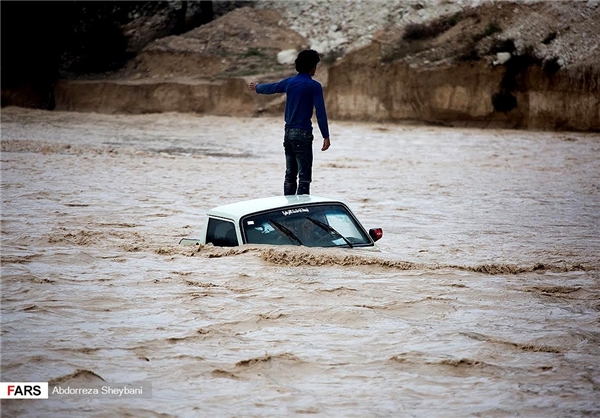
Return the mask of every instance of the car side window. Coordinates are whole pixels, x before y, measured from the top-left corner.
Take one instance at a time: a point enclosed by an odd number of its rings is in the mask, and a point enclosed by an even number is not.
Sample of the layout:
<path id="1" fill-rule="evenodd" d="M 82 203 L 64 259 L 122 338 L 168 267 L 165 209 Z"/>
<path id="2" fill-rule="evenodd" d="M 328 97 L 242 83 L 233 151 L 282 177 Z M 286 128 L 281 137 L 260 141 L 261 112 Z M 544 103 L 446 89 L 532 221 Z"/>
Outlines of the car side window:
<path id="1" fill-rule="evenodd" d="M 210 218 L 208 223 L 206 239 L 206 243 L 213 243 L 213 245 L 218 246 L 231 247 L 239 245 L 237 237 L 234 223 L 227 221 L 218 219 Z"/>

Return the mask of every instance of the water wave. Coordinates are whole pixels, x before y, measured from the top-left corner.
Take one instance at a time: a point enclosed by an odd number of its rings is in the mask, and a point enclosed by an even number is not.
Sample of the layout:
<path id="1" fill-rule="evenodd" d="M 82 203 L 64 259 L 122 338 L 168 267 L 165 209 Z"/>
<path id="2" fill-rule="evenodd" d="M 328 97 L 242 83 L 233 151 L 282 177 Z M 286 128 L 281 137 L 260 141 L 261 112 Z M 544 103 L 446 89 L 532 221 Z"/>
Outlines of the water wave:
<path id="1" fill-rule="evenodd" d="M 566 350 L 560 347 L 542 344 L 526 343 L 522 343 L 504 340 L 499 338 L 492 337 L 477 333 L 472 332 L 460 333 L 469 338 L 479 341 L 502 345 L 508 347 L 521 351 L 534 352 L 557 353 L 562 353 Z"/>
<path id="2" fill-rule="evenodd" d="M 313 364 L 305 361 L 293 354 L 288 352 L 274 355 L 267 354 L 263 356 L 253 357 L 237 361 L 231 370 L 223 368 L 216 368 L 211 373 L 213 377 L 227 378 L 232 379 L 240 379 L 246 376 L 267 376 L 273 374 L 277 374 L 281 371 L 285 371 L 293 378 L 294 373 L 300 370 L 304 373 L 308 367 L 311 369 L 315 367 Z M 294 369 L 300 369 L 295 371 Z"/>
<path id="3" fill-rule="evenodd" d="M 256 246 L 244 246 L 228 248 L 213 247 L 212 245 L 196 246 L 194 253 L 199 252 L 203 256 L 210 258 L 234 256 L 251 252 L 258 254 L 260 258 L 269 263 L 294 267 L 309 266 L 369 266 L 400 270 L 438 270 L 445 269 L 460 270 L 491 275 L 512 275 L 535 272 L 557 272 L 588 271 L 598 269 L 592 266 L 585 266 L 579 263 L 568 264 L 564 263 L 559 264 L 545 263 L 538 262 L 531 265 L 523 265 L 503 263 L 491 264 L 468 265 L 452 264 L 428 264 L 397 260 L 381 257 L 376 255 L 350 254 L 338 250 L 284 246 L 278 247 Z M 163 251 L 165 253 L 173 254 L 179 250 Z"/>
<path id="4" fill-rule="evenodd" d="M 127 154 L 138 155 L 140 151 L 124 147 L 120 147 L 118 151 L 113 146 L 101 146 L 79 145 L 64 143 L 56 143 L 47 141 L 35 140 L 10 140 L 4 139 L 0 141 L 0 148 L 2 152 L 19 152 L 38 153 L 46 155 L 52 154 L 65 155 L 104 155 Z"/>
<path id="5" fill-rule="evenodd" d="M 83 369 L 79 369 L 75 371 L 75 372 L 52 379 L 49 382 L 50 385 L 56 385 L 68 383 L 70 384 L 77 383 L 103 382 L 105 382 L 104 378 L 92 371 Z"/>

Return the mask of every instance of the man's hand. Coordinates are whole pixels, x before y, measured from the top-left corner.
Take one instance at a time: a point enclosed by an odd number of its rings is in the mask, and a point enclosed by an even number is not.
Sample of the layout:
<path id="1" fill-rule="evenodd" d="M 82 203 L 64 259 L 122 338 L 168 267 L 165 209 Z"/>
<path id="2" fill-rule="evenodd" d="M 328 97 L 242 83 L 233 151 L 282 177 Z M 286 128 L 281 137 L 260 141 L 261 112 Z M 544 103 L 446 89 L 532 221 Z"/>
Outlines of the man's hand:
<path id="1" fill-rule="evenodd" d="M 257 82 L 251 82 L 249 83 L 248 84 L 248 89 L 251 91 L 255 91 L 258 84 Z"/>
<path id="2" fill-rule="evenodd" d="M 323 139 L 323 145 L 321 150 L 324 151 L 326 151 L 330 146 L 330 138 L 328 137 Z"/>

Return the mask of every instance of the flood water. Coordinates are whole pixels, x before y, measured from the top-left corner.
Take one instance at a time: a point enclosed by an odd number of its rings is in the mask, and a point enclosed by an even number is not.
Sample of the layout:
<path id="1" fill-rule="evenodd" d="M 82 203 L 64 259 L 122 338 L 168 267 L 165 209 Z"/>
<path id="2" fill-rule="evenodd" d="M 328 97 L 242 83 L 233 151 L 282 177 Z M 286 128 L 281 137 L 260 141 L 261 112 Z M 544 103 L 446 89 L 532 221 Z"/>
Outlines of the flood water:
<path id="1" fill-rule="evenodd" d="M 50 382 L 51 387 L 150 381 L 151 397 L 51 396 L 42 400 L 2 400 L 2 416 L 45 417 L 352 416 L 518 416 L 571 417 L 600 415 L 600 139 L 597 134 L 488 130 L 331 121 L 331 150 L 320 152 L 320 136 L 316 134 L 312 194 L 344 200 L 366 228 L 381 227 L 385 231 L 377 252 L 346 249 L 252 246 L 233 248 L 178 246 L 180 237 L 200 237 L 207 211 L 213 206 L 283 193 L 283 118 L 238 118 L 175 114 L 124 116 L 2 108 L 1 206 L 1 381 Z"/>

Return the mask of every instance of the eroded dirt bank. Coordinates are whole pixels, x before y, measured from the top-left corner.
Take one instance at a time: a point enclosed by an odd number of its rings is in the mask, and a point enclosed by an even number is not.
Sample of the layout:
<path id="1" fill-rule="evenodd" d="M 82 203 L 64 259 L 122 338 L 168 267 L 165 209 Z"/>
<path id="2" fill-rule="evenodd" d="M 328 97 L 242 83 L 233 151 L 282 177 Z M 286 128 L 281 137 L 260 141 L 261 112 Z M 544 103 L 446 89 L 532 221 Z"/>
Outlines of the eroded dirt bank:
<path id="1" fill-rule="evenodd" d="M 252 96 L 244 93 L 246 86 L 242 79 L 234 78 L 215 81 L 207 80 L 172 80 L 158 81 L 144 80 L 62 81 L 57 84 L 55 92 L 57 110 L 81 111 L 86 112 L 134 114 L 173 112 L 194 113 L 218 115 L 250 115 L 255 107 Z"/>
<path id="2" fill-rule="evenodd" d="M 563 74 L 547 75 L 537 66 L 529 66 L 516 71 L 504 66 L 491 66 L 483 62 L 469 62 L 443 68 L 415 69 L 404 63 L 382 63 L 368 58 L 377 51 L 376 44 L 351 56 L 329 69 L 326 96 L 329 118 L 371 121 L 417 121 L 455 126 L 468 126 L 556 130 L 600 131 L 600 91 L 588 85 L 598 81 L 582 79 L 574 80 Z M 277 95 L 272 97 L 258 96 L 245 91 L 246 77 L 217 80 L 170 80 L 157 82 L 145 80 L 129 81 L 62 81 L 56 86 L 55 93 L 57 110 L 136 114 L 178 111 L 217 115 L 249 116 L 263 113 L 276 115 L 281 113 L 284 97 Z M 518 86 L 509 93 L 502 87 L 518 78 Z"/>
<path id="3" fill-rule="evenodd" d="M 484 61 L 468 62 L 431 68 L 416 68 L 404 62 L 383 63 L 380 59 L 380 45 L 374 44 L 364 49 L 355 52 L 329 70 L 329 83 L 327 93 L 328 110 L 335 118 L 386 121 L 411 120 L 452 125 L 468 125 L 551 130 L 571 130 L 600 131 L 600 91 L 597 86 L 598 80 L 583 75 L 574 80 L 567 74 L 547 74 L 538 66 L 522 62 L 511 65 L 490 65 Z"/>

